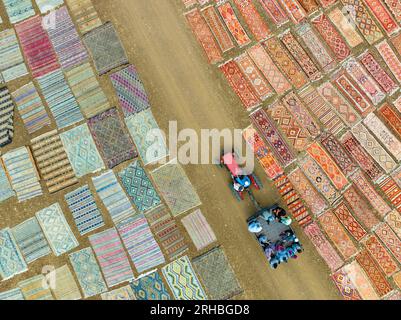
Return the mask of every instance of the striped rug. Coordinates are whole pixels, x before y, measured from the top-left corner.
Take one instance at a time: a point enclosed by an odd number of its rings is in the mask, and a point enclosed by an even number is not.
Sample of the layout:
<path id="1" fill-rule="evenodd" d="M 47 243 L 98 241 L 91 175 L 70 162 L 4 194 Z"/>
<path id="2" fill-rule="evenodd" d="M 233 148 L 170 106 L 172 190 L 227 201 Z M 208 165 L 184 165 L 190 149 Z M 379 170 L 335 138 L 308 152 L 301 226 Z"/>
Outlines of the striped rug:
<path id="1" fill-rule="evenodd" d="M 137 300 L 171 300 L 171 297 L 162 279 L 157 270 L 149 273 L 141 276 L 137 279 L 133 280 L 130 285 L 135 295 Z"/>
<path id="2" fill-rule="evenodd" d="M 58 69 L 37 79 L 41 91 L 55 119 L 58 128 L 61 129 L 76 123 L 84 119 L 77 102 L 70 89 L 61 69 Z"/>
<path id="3" fill-rule="evenodd" d="M 34 15 L 35 13 L 31 0 L 3 0 L 4 5 L 11 23 L 14 24 L 27 18 Z"/>
<path id="4" fill-rule="evenodd" d="M 42 195 L 42 190 L 39 181 L 39 177 L 31 155 L 27 147 L 21 147 L 8 152 L 9 153 L 3 154 L 2 159 L 13 190 L 15 191 L 19 202 L 20 202 Z"/>
<path id="5" fill-rule="evenodd" d="M 102 300 L 136 300 L 135 296 L 130 286 L 126 284 L 126 286 L 107 292 L 102 294 L 101 296 Z"/>
<path id="6" fill-rule="evenodd" d="M 12 230 L 14 236 L 17 244 L 20 249 L 23 256 L 28 264 L 34 261 L 51 253 L 51 250 L 48 243 L 38 222 L 35 216 L 29 219 L 14 227 Z"/>
<path id="7" fill-rule="evenodd" d="M 14 300 L 12 301 L 19 300 L 25 300 L 23 296 L 20 288 L 16 288 L 6 291 L 0 292 L 0 301 L 5 300 Z"/>
<path id="8" fill-rule="evenodd" d="M 28 71 L 24 62 L 19 46 L 18 40 L 15 33 L 14 29 L 8 29 L 0 32 L 0 72 L 2 75 L 5 82 L 13 80 L 20 77 L 28 74 Z"/>
<path id="9" fill-rule="evenodd" d="M 85 63 L 81 65 L 73 68 L 65 73 L 67 80 L 83 114 L 88 118 L 96 115 L 110 108 L 109 102 L 96 77 L 90 63 Z"/>
<path id="10" fill-rule="evenodd" d="M 25 300 L 54 300 L 51 292 L 46 282 L 44 275 L 38 275 L 33 277 L 29 278 L 18 283 L 18 285 L 22 292 L 24 296 Z"/>
<path id="11" fill-rule="evenodd" d="M 89 56 L 77 32 L 69 14 L 66 6 L 64 6 L 52 12 L 44 18 L 55 20 L 54 21 L 54 26 L 47 29 L 48 34 L 62 68 L 65 70 L 79 65 L 83 62 L 88 60 Z"/>
<path id="12" fill-rule="evenodd" d="M 201 250 L 216 241 L 217 239 L 212 229 L 206 220 L 200 209 L 197 210 L 186 216 L 181 221 L 187 231 L 193 242 L 197 250 Z"/>
<path id="13" fill-rule="evenodd" d="M 16 275 L 20 274 L 28 270 L 27 266 L 14 238 L 12 232 L 10 228 L 7 228 L 0 230 L 0 277 L 3 281 L 11 278 Z"/>
<path id="14" fill-rule="evenodd" d="M 59 135 L 57 134 L 57 130 L 54 130 L 31 140 L 31 149 L 41 176 L 50 192 L 51 193 L 57 192 L 78 182 L 67 155 Z"/>
<path id="15" fill-rule="evenodd" d="M 112 228 L 102 232 L 89 236 L 89 240 L 94 250 L 106 281 L 108 287 L 112 287 L 124 282 L 131 280 L 134 276 L 129 262 L 116 229 Z"/>
<path id="16" fill-rule="evenodd" d="M 72 16 L 81 33 L 84 34 L 97 27 L 102 25 L 102 23 L 95 8 L 94 7 L 91 0 L 65 0 L 70 10 Z"/>
<path id="17" fill-rule="evenodd" d="M 116 177 L 112 170 L 109 170 L 99 176 L 91 178 L 95 188 L 98 195 L 101 199 L 104 205 L 108 211 L 115 225 L 122 220 L 134 215 L 136 213 L 127 196 L 123 190 Z"/>
<path id="18" fill-rule="evenodd" d="M 29 134 L 31 134 L 41 129 L 42 128 L 51 124 L 51 121 L 34 85 L 31 81 L 29 83 L 18 89 L 12 93 L 13 98 L 15 102 L 19 113 L 22 119 Z"/>
<path id="19" fill-rule="evenodd" d="M 52 249 L 53 253 L 57 256 L 59 256 L 77 247 L 79 244 L 77 240 L 72 232 L 68 223 L 59 204 L 55 202 L 55 204 L 43 209 L 35 214 L 43 231 Z"/>
<path id="20" fill-rule="evenodd" d="M 48 36 L 42 25 L 42 17 L 37 15 L 16 25 L 15 27 L 19 38 L 22 49 L 31 71 L 34 78 L 40 77 L 45 75 L 52 71 L 57 70 L 60 66 L 55 52 Z"/>
<path id="21" fill-rule="evenodd" d="M 107 287 L 103 279 L 103 277 L 98 264 L 96 260 L 95 256 L 91 248 L 88 247 L 81 250 L 71 253 L 69 256 L 70 261 L 75 273 L 77 279 L 80 285 L 85 298 L 91 297 L 107 291 Z"/>
<path id="22" fill-rule="evenodd" d="M 188 247 L 184 237 L 178 227 L 174 218 L 170 214 L 167 208 L 163 205 L 156 208 L 145 213 L 145 217 L 150 225 L 151 229 L 156 236 L 159 243 L 161 244 L 164 251 L 167 255 L 170 260 L 174 259 L 181 255 L 188 250 Z"/>
<path id="23" fill-rule="evenodd" d="M 11 186 L 4 168 L 0 159 L 0 202 L 4 201 L 16 195 L 15 194 L 15 193 L 11 187 Z"/>
<path id="24" fill-rule="evenodd" d="M 94 198 L 87 184 L 65 195 L 65 199 L 72 214 L 79 232 L 82 235 L 84 235 L 105 225 L 104 223 L 102 215 L 98 208 Z"/>
<path id="25" fill-rule="evenodd" d="M 64 3 L 63 0 L 35 0 L 36 3 L 39 8 L 40 12 L 43 14 L 51 10 L 53 10 Z"/>
<path id="26" fill-rule="evenodd" d="M 60 267 L 55 270 L 55 280 L 56 286 L 51 289 L 54 295 L 57 300 L 77 300 L 81 299 L 81 294 L 78 287 L 76 282 L 68 266 L 69 265 L 65 265 Z"/>
<path id="27" fill-rule="evenodd" d="M 157 242 L 155 240 L 144 215 L 140 214 L 122 221 L 117 226 L 117 228 L 130 257 L 133 262 L 138 273 L 141 273 L 164 263 L 165 261 L 164 257 Z"/>
<path id="28" fill-rule="evenodd" d="M 11 143 L 13 139 L 14 135 L 14 104 L 11 97 L 10 93 L 7 87 L 3 87 L 5 88 L 0 88 L 0 148 Z"/>
<path id="29" fill-rule="evenodd" d="M 79 178 L 91 173 L 97 172 L 105 168 L 104 163 L 97 149 L 88 127 L 86 123 L 81 125 L 67 131 L 61 133 L 60 137 L 73 169 L 77 177 Z"/>

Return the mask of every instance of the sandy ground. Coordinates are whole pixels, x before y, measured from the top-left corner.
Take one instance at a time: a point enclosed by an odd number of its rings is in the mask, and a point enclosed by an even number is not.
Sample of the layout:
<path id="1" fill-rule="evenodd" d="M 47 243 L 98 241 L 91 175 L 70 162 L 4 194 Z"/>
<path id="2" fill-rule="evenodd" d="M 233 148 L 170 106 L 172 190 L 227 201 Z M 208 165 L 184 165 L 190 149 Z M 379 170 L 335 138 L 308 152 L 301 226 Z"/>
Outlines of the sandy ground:
<path id="1" fill-rule="evenodd" d="M 177 120 L 179 129 L 192 128 L 199 132 L 200 128 L 245 128 L 249 123 L 246 114 L 239 101 L 215 67 L 209 65 L 202 51 L 185 22 L 183 15 L 183 9 L 179 0 L 94 0 L 95 5 L 103 21 L 112 20 L 120 35 L 128 52 L 130 61 L 136 65 L 150 97 L 153 112 L 161 128 L 167 130 L 169 120 Z M 292 261 L 276 270 L 271 270 L 256 240 L 248 233 L 245 220 L 253 214 L 254 208 L 249 199 L 240 203 L 232 195 L 228 187 L 229 177 L 227 172 L 213 165 L 189 165 L 184 168 L 199 194 L 203 204 L 201 208 L 216 234 L 219 241 L 224 249 L 245 292 L 237 298 L 248 299 L 338 299 L 339 295 L 329 278 L 329 270 L 309 241 L 297 227 L 298 234 L 306 250 L 297 261 Z M 89 245 L 87 237 L 79 237 L 71 215 L 63 199 L 64 194 L 90 181 L 90 176 L 86 176 L 81 182 L 54 195 L 48 194 L 44 185 L 45 196 L 19 204 L 15 198 L 2 203 L 0 207 L 0 229 L 8 226 L 12 227 L 33 216 L 37 211 L 58 201 L 62 206 L 64 212 L 82 248 Z M 42 267 L 48 265 L 59 267 L 68 262 L 68 254 L 57 257 L 51 254 L 29 265 L 29 271 L 6 281 L 0 282 L 0 291 L 15 287 L 19 281 L 41 273 Z M 262 178 L 265 188 L 255 194 L 262 205 L 271 205 L 280 199 L 277 193 L 268 183 L 262 170 L 258 165 L 256 173 Z M 2 154 L 13 148 L 29 144 L 30 139 L 23 127 L 21 119 L 16 113 L 15 122 L 15 138 L 12 144 L 1 150 Z M 117 103 L 111 84 L 107 76 L 103 76 L 100 80 L 113 104 Z M 9 84 L 9 88 L 11 92 L 29 81 L 29 76 Z M 112 222 L 98 198 L 96 198 L 105 219 L 106 227 L 113 227 Z M 198 254 L 192 245 L 189 253 L 191 257 Z M 5 16 L 4 8 L 0 2 L 0 15 Z M 44 128 L 34 136 L 46 132 L 50 128 Z M 125 164 L 114 170 L 119 171 Z"/>

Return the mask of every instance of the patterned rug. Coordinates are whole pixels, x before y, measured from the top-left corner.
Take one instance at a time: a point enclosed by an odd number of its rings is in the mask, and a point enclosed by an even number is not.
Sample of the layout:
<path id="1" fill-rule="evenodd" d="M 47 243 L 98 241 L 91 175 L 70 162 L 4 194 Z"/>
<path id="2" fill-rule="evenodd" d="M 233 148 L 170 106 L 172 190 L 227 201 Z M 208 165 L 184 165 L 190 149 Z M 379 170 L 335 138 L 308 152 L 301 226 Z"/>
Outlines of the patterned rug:
<path id="1" fill-rule="evenodd" d="M 394 282 L 397 286 L 399 288 L 401 288 L 401 272 L 396 273 L 398 274 L 394 274 L 392 278 Z"/>
<path id="2" fill-rule="evenodd" d="M 367 234 L 367 232 L 362 226 L 355 218 L 351 211 L 347 206 L 345 201 L 344 200 L 338 204 L 333 210 L 334 214 L 336 215 L 338 219 L 349 233 L 353 236 L 356 241 L 359 241 L 363 239 Z"/>
<path id="3" fill-rule="evenodd" d="M 46 237 L 53 252 L 57 257 L 79 246 L 78 242 L 70 228 L 70 227 L 64 216 L 63 212 L 58 202 L 36 213 L 36 217 Z"/>
<path id="4" fill-rule="evenodd" d="M 9 300 L 15 301 L 18 300 L 25 300 L 23 296 L 20 288 L 16 288 L 6 291 L 0 292 L 0 301 Z"/>
<path id="5" fill-rule="evenodd" d="M 353 284 L 351 280 L 349 275 L 342 269 L 341 269 L 331 275 L 331 277 L 334 283 L 335 284 L 344 300 L 360 300 L 362 299 L 358 292 L 356 288 Z"/>
<path id="6" fill-rule="evenodd" d="M 175 217 L 197 206 L 201 205 L 201 201 L 196 191 L 190 181 L 181 165 L 175 163 L 175 159 L 156 169 L 151 172 L 152 177 L 158 189 L 171 211 L 173 216 Z"/>
<path id="7" fill-rule="evenodd" d="M 18 283 L 19 288 L 24 296 L 25 300 L 54 300 L 51 292 L 47 285 L 45 277 L 42 275 L 38 275 L 33 277 L 29 278 Z"/>
<path id="8" fill-rule="evenodd" d="M 198 251 L 205 248 L 216 241 L 218 241 L 213 231 L 200 209 L 197 210 L 188 215 L 184 217 L 181 221 L 186 230 L 193 242 Z"/>
<path id="9" fill-rule="evenodd" d="M 64 3 L 63 0 L 35 0 L 36 3 L 39 8 L 40 12 L 43 14 L 51 10 L 53 10 Z"/>
<path id="10" fill-rule="evenodd" d="M 91 248 L 88 247 L 70 254 L 69 257 L 70 261 L 83 293 L 85 298 L 91 297 L 107 291 L 107 287 L 103 279 L 103 277 L 93 252 Z"/>
<path id="11" fill-rule="evenodd" d="M 401 217 L 400 213 L 394 210 L 388 214 L 385 218 L 385 220 L 387 223 L 391 228 L 397 235 L 397 236 L 401 238 Z"/>
<path id="12" fill-rule="evenodd" d="M 375 47 L 390 70 L 398 82 L 401 80 L 401 63 L 399 59 L 397 58 L 396 54 L 389 44 L 386 40 L 383 40 L 383 41 L 375 45 Z"/>
<path id="13" fill-rule="evenodd" d="M 89 235 L 89 240 L 98 260 L 108 287 L 112 287 L 127 281 L 131 280 L 134 276 L 128 259 L 116 229 L 112 228 L 90 236 Z"/>
<path id="14" fill-rule="evenodd" d="M 174 259 L 181 255 L 189 249 L 186 243 L 185 239 L 177 225 L 176 221 L 170 214 L 167 208 L 163 205 L 149 211 L 144 214 L 150 226 L 152 231 L 155 235 L 158 241 L 161 245 L 164 251 L 170 260 Z"/>
<path id="15" fill-rule="evenodd" d="M 288 22 L 289 21 L 287 16 L 285 12 L 281 7 L 278 2 L 279 1 L 273 0 L 259 0 L 260 3 L 265 12 L 269 17 L 272 22 L 278 27 Z"/>
<path id="16" fill-rule="evenodd" d="M 39 177 L 31 155 L 27 147 L 21 147 L 8 152 L 1 157 L 3 161 L 7 175 L 9 178 L 11 185 L 17 196 L 19 202 L 25 201 L 32 198 L 42 195 L 42 190 L 39 181 Z"/>
<path id="17" fill-rule="evenodd" d="M 390 104 L 386 103 L 384 103 L 378 110 L 379 113 L 382 119 L 383 119 L 387 126 L 391 127 L 396 134 L 399 139 L 401 136 L 401 116 L 397 112 Z"/>
<path id="18" fill-rule="evenodd" d="M 394 290 L 385 297 L 384 296 L 384 300 L 399 300 L 397 301 L 401 300 L 401 292 L 397 290 Z"/>
<path id="19" fill-rule="evenodd" d="M 28 268 L 21 253 L 13 236 L 11 229 L 7 228 L 0 230 L 0 276 L 3 281 L 11 278 L 16 275 L 24 272 L 28 270 Z"/>
<path id="20" fill-rule="evenodd" d="M 141 273 L 166 262 L 158 244 L 154 238 L 144 215 L 140 214 L 122 221 L 118 223 L 117 228 L 126 249 L 138 273 Z"/>
<path id="21" fill-rule="evenodd" d="M 111 109 L 106 111 L 93 117 L 88 120 L 88 125 L 97 146 L 108 168 L 112 168 L 125 161 L 137 157 L 137 152 L 128 132 L 124 125 L 116 108 Z"/>
<path id="22" fill-rule="evenodd" d="M 106 22 L 106 23 L 92 30 L 83 36 L 83 40 L 94 62 L 94 64 L 99 75 L 104 74 L 113 69 L 128 63 L 128 59 L 124 48 L 111 22 Z"/>
<path id="23" fill-rule="evenodd" d="M 217 247 L 204 254 L 193 259 L 193 265 L 203 283 L 208 294 L 209 299 L 216 300 L 227 300 L 243 292 L 243 291 L 227 258 L 224 252 L 220 247 Z"/>
<path id="24" fill-rule="evenodd" d="M 398 212 L 401 212 L 401 187 L 397 184 L 395 180 L 390 177 L 387 177 L 387 178 L 380 182 L 378 185 L 385 195 L 389 201 L 395 208 Z"/>
<path id="25" fill-rule="evenodd" d="M 304 20 L 306 16 L 306 12 L 305 11 L 301 5 L 300 2 L 292 0 L 280 0 L 280 3 L 294 24 L 297 24 Z"/>
<path id="26" fill-rule="evenodd" d="M 90 63 L 85 63 L 68 70 L 65 74 L 68 82 L 81 110 L 85 117 L 89 118 L 109 109 L 110 105 L 108 100 L 103 90 L 98 81 Z"/>
<path id="27" fill-rule="evenodd" d="M 379 297 L 375 291 L 367 275 L 358 262 L 354 260 L 349 264 L 345 265 L 342 269 L 348 276 L 360 295 L 363 300 L 379 300 Z"/>
<path id="28" fill-rule="evenodd" d="M 105 168 L 104 163 L 97 149 L 94 141 L 86 123 L 81 125 L 67 131 L 61 133 L 60 137 L 70 162 L 75 174 L 79 178 L 88 174 L 97 172 Z"/>
<path id="29" fill-rule="evenodd" d="M 151 109 L 147 109 L 124 119 L 129 132 L 135 143 L 141 157 L 145 165 L 156 162 L 159 160 L 163 159 L 169 154 L 164 137 L 160 131 L 160 129 L 152 113 Z"/>
<path id="30" fill-rule="evenodd" d="M 34 15 L 35 13 L 31 0 L 4 0 L 3 2 L 9 18 L 11 23 L 14 24 L 25 19 Z"/>
<path id="31" fill-rule="evenodd" d="M 55 278 L 56 284 L 55 288 L 51 289 L 54 296 L 57 300 L 77 300 L 81 299 L 81 294 L 79 290 L 78 286 L 67 264 L 63 266 L 55 269 Z"/>
<path id="32" fill-rule="evenodd" d="M 102 24 L 97 12 L 93 5 L 91 0 L 65 0 L 70 10 L 72 16 L 81 33 L 84 34 L 97 27 L 101 26 Z"/>
<path id="33" fill-rule="evenodd" d="M 161 277 L 157 271 L 154 272 L 141 277 L 138 279 L 131 282 L 130 285 L 135 295 L 137 300 L 171 300 L 170 295 L 165 286 Z"/>
<path id="34" fill-rule="evenodd" d="M 31 140 L 31 145 L 30 147 L 32 152 L 38 169 L 42 178 L 45 182 L 50 193 L 54 193 L 72 185 L 78 182 L 59 135 L 58 135 L 57 130 L 53 130 L 38 137 Z"/>
<path id="35" fill-rule="evenodd" d="M 135 296 L 130 286 L 128 285 L 125 286 L 117 289 L 101 294 L 102 301 L 103 300 L 136 300 Z"/>
<path id="36" fill-rule="evenodd" d="M 15 193 L 11 187 L 10 183 L 3 166 L 0 160 L 0 203 L 16 195 L 15 194 Z"/>
<path id="37" fill-rule="evenodd" d="M 84 235 L 105 225 L 101 212 L 100 212 L 90 189 L 88 185 L 85 185 L 71 192 L 66 194 L 64 197 L 66 201 L 74 219 L 76 225 L 80 234 Z"/>
<path id="38" fill-rule="evenodd" d="M 13 98 L 15 102 L 19 113 L 22 119 L 29 134 L 32 134 L 37 131 L 46 126 L 50 126 L 51 122 L 46 110 L 40 97 L 33 83 L 29 81 L 29 83 L 21 87 L 12 93 Z"/>
<path id="39" fill-rule="evenodd" d="M 12 142 L 14 135 L 14 111 L 15 107 L 13 102 L 9 91 L 7 87 L 3 87 L 5 88 L 0 88 L 0 147 L 4 147 Z"/>
<path id="40" fill-rule="evenodd" d="M 392 253 L 399 263 L 401 263 L 401 241 L 387 223 L 382 223 L 384 224 L 379 225 L 377 229 L 374 231 L 377 236 L 385 245 Z"/>
<path id="41" fill-rule="evenodd" d="M 62 129 L 83 120 L 84 119 L 77 102 L 60 68 L 56 70 L 37 79 L 41 92 L 56 122 L 58 129 Z"/>
<path id="42" fill-rule="evenodd" d="M 118 173 L 118 175 L 126 192 L 132 201 L 140 212 L 145 212 L 160 205 L 161 201 L 160 197 L 152 182 L 149 178 L 145 170 L 138 159 L 130 164 L 127 168 Z"/>
<path id="43" fill-rule="evenodd" d="M 327 14 L 332 23 L 335 25 L 347 43 L 349 47 L 354 48 L 363 43 L 363 39 L 356 30 L 353 24 L 350 19 L 345 16 L 341 9 L 335 8 Z"/>
<path id="44" fill-rule="evenodd" d="M 136 213 L 129 200 L 127 196 L 123 190 L 116 177 L 112 170 L 109 170 L 99 176 L 91 178 L 97 193 L 104 205 L 108 211 L 115 225 L 122 220 L 134 215 Z"/>
<path id="45" fill-rule="evenodd" d="M 48 243 L 36 218 L 34 217 L 29 219 L 14 227 L 12 230 L 15 240 L 21 252 L 25 259 L 28 264 L 34 261 L 51 253 L 51 250 Z"/>
<path id="46" fill-rule="evenodd" d="M 57 57 L 47 33 L 44 29 L 42 23 L 42 17 L 37 15 L 16 25 L 15 28 L 19 38 L 21 47 L 27 62 L 34 78 L 38 78 L 58 69 L 60 66 Z"/>
<path id="47" fill-rule="evenodd" d="M 180 258 L 163 267 L 162 270 L 164 276 L 170 288 L 173 293 L 176 300 L 207 300 L 207 297 L 200 283 L 189 259 L 186 255 Z"/>

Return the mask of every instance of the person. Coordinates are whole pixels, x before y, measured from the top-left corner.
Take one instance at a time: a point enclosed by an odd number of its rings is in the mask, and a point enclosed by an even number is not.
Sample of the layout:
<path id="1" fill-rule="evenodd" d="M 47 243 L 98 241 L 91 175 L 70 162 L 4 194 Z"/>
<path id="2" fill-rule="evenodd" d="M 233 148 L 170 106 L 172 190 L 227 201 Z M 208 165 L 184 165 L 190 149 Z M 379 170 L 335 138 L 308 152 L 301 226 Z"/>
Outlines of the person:
<path id="1" fill-rule="evenodd" d="M 252 233 L 257 233 L 261 232 L 263 228 L 262 227 L 260 223 L 260 222 L 255 219 L 253 219 L 248 222 L 248 231 Z"/>
<path id="2" fill-rule="evenodd" d="M 279 218 L 279 222 L 287 226 L 291 225 L 292 221 L 292 219 L 290 217 L 286 216 Z"/>
<path id="3" fill-rule="evenodd" d="M 268 245 L 264 247 L 264 251 L 265 255 L 269 262 L 270 262 L 270 259 L 271 261 L 273 254 L 274 256 L 274 250 L 272 245 Z"/>
<path id="4" fill-rule="evenodd" d="M 251 181 L 250 181 L 249 177 L 241 175 L 237 176 L 231 175 L 233 182 L 233 186 L 234 190 L 238 192 L 242 192 L 246 189 L 251 185 Z"/>
<path id="5" fill-rule="evenodd" d="M 276 219 L 278 220 L 283 217 L 286 216 L 286 212 L 283 208 L 279 207 L 276 207 L 276 208 L 272 210 L 274 215 L 275 215 Z"/>
<path id="6" fill-rule="evenodd" d="M 270 266 L 274 269 L 276 269 L 280 262 L 278 258 L 277 259 L 276 255 L 273 254 L 271 257 L 270 261 L 269 262 Z"/>
<path id="7" fill-rule="evenodd" d="M 262 234 L 257 237 L 257 238 L 261 246 L 265 246 L 270 244 L 269 243 L 267 236 L 263 234 Z"/>
<path id="8" fill-rule="evenodd" d="M 273 210 L 265 209 L 264 209 L 262 213 L 261 214 L 261 215 L 266 221 L 268 225 L 272 222 L 275 221 L 275 216 L 272 211 Z"/>

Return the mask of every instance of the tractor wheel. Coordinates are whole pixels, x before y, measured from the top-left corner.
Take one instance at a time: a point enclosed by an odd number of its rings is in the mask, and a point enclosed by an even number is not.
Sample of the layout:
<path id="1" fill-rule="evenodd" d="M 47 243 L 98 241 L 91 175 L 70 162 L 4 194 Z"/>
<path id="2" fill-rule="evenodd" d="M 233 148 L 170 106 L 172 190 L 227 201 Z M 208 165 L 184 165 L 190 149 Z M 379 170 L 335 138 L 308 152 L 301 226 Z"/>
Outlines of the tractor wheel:
<path id="1" fill-rule="evenodd" d="M 263 187 L 263 185 L 259 178 L 254 174 L 251 175 L 251 176 L 255 186 L 258 189 L 262 189 Z"/>

